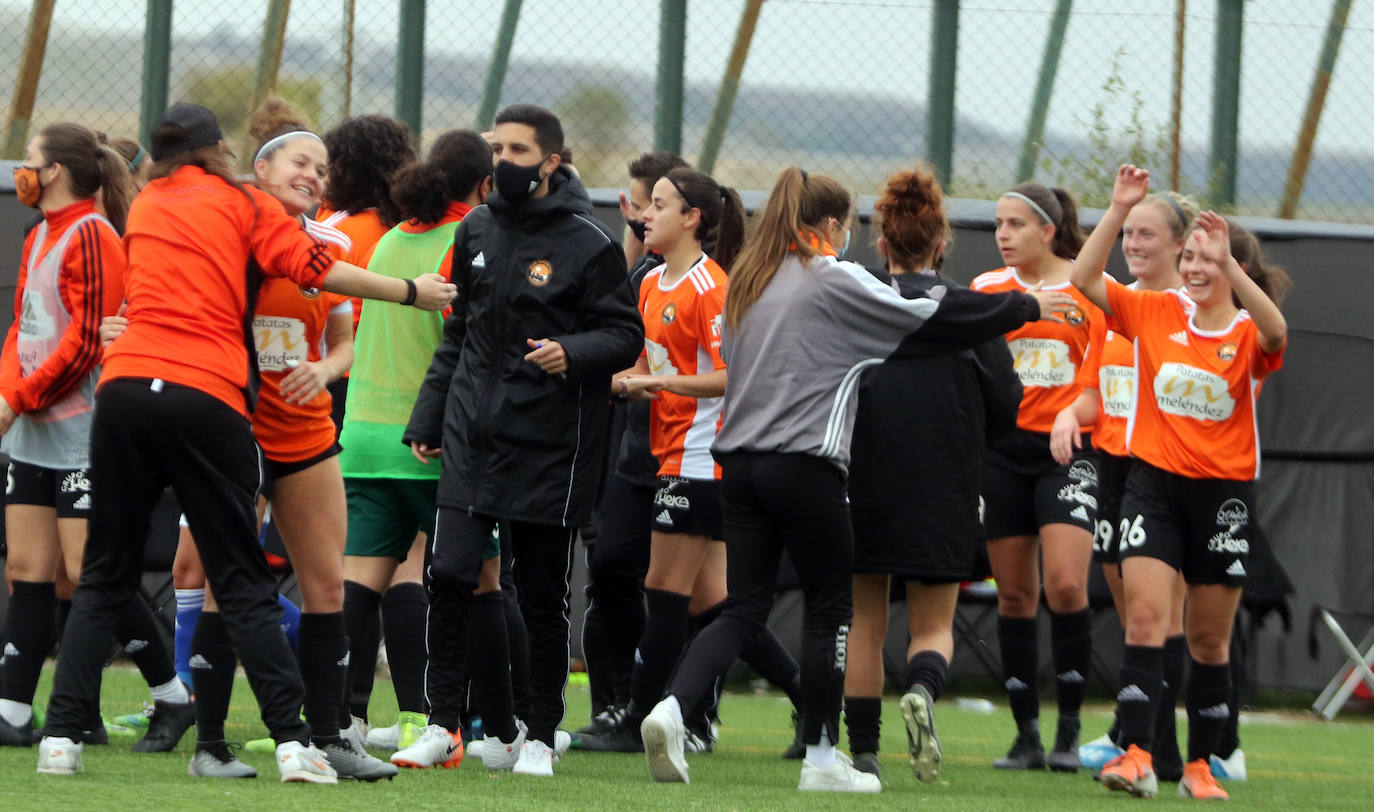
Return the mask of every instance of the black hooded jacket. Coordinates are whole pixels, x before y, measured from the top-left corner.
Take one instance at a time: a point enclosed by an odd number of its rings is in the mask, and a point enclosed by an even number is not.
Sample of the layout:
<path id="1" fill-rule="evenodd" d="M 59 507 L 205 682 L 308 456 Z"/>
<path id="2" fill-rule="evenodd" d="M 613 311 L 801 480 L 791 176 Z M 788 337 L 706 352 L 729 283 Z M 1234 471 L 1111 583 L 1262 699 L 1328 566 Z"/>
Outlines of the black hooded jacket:
<path id="1" fill-rule="evenodd" d="M 443 449 L 438 504 L 496 518 L 566 526 L 585 525 L 591 518 L 605 463 L 611 374 L 632 366 L 644 346 L 642 324 L 626 274 L 622 247 L 592 215 L 587 192 L 573 174 L 561 166 L 549 180 L 549 195 L 514 206 L 493 192 L 485 205 L 468 212 L 455 232 L 452 277 L 459 290 L 402 440 Z M 560 343 L 568 356 L 567 374 L 551 375 L 522 358 L 531 351 L 525 339 L 550 338 Z"/>

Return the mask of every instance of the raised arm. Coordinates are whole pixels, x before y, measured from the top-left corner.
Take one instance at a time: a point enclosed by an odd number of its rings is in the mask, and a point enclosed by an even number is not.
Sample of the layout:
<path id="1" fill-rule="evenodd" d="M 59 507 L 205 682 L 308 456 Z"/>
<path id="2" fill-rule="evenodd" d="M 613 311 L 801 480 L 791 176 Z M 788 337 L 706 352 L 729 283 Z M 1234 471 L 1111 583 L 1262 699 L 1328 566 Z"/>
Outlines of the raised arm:
<path id="1" fill-rule="evenodd" d="M 1072 270 L 1071 279 L 1074 286 L 1107 314 L 1111 315 L 1103 273 L 1112 247 L 1131 208 L 1145 198 L 1149 188 L 1149 172 L 1131 165 L 1121 165 L 1114 184 L 1111 204 L 1080 250 Z"/>
<path id="2" fill-rule="evenodd" d="M 1233 256 L 1230 249 L 1228 224 L 1221 216 L 1210 210 L 1200 213 L 1197 219 L 1197 238 L 1200 252 L 1204 258 L 1216 263 L 1222 270 L 1243 308 L 1247 310 L 1259 333 L 1259 347 L 1266 353 L 1274 353 L 1285 347 L 1287 334 L 1286 321 L 1278 307 L 1246 273 Z"/>

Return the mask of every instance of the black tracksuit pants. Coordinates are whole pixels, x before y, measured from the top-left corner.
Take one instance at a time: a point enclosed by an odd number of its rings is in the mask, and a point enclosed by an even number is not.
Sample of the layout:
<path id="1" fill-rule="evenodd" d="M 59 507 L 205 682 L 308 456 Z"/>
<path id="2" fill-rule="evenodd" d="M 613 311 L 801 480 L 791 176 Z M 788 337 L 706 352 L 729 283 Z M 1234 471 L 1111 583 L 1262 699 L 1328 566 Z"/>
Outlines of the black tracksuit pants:
<path id="1" fill-rule="evenodd" d="M 800 578 L 805 600 L 802 658 L 801 662 L 803 739 L 808 745 L 820 742 L 822 725 L 831 744 L 839 739 L 839 716 L 844 680 L 846 640 L 852 613 L 852 529 L 845 494 L 846 474 L 831 462 L 812 455 L 740 452 L 722 458 L 722 508 L 727 557 L 728 599 L 720 617 L 699 633 L 683 656 L 666 693 L 676 697 L 685 713 L 695 705 L 763 629 L 774 601 L 776 580 L 783 550 L 788 552 Z"/>
<path id="2" fill-rule="evenodd" d="M 646 623 L 644 580 L 649 565 L 655 486 L 645 486 L 613 474 L 607 478 L 597 515 L 595 541 L 587 547 L 588 584 L 587 588 L 588 604 L 584 618 L 582 644 L 591 688 L 593 716 L 609 705 L 628 703 L 636 648 Z"/>
<path id="3" fill-rule="evenodd" d="M 281 627 L 276 585 L 257 542 L 256 497 L 260 479 L 258 454 L 248 420 L 225 403 L 199 390 L 145 379 L 120 379 L 104 384 L 98 392 L 92 428 L 90 477 L 94 496 L 79 586 L 75 591 L 49 707 L 47 734 L 77 739 L 98 724 L 101 669 L 121 608 L 137 593 L 142 573 L 144 548 L 154 507 L 166 486 L 172 486 L 189 523 L 224 622 L 244 666 L 269 731 L 275 740 L 308 742 L 310 728 L 298 717 L 305 696 L 301 678 Z"/>

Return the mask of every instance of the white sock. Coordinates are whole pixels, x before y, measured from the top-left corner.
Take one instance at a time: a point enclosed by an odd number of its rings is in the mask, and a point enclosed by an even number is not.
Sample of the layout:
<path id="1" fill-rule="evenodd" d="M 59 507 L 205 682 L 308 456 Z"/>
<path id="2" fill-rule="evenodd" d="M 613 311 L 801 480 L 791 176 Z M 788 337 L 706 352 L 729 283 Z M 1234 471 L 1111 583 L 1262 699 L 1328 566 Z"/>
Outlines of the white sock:
<path id="1" fill-rule="evenodd" d="M 150 690 L 154 700 L 172 704 L 186 704 L 191 700 L 185 685 L 179 678 L 175 678 L 159 686 L 151 686 Z"/>
<path id="2" fill-rule="evenodd" d="M 194 589 L 175 589 L 176 600 L 178 609 L 190 609 L 204 606 L 206 589 L 202 588 Z"/>
<path id="3" fill-rule="evenodd" d="M 822 726 L 819 743 L 806 745 L 805 759 L 817 767 L 822 768 L 829 767 L 836 759 L 836 749 L 827 734 L 826 727 Z"/>
<path id="4" fill-rule="evenodd" d="M 32 705 L 6 699 L 0 699 L 0 717 L 13 726 L 20 726 L 31 721 L 32 717 Z"/>
<path id="5" fill-rule="evenodd" d="M 663 703 L 679 723 L 683 723 L 683 715 L 679 701 L 676 696 L 670 695 L 663 700 Z"/>

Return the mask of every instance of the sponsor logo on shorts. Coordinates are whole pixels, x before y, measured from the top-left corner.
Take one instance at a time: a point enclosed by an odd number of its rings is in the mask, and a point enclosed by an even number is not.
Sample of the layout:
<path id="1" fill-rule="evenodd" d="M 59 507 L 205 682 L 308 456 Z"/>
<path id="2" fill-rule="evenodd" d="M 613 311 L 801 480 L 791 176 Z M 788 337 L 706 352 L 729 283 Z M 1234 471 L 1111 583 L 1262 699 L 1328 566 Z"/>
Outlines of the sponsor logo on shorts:
<path id="1" fill-rule="evenodd" d="M 1208 542 L 1208 552 L 1230 554 L 1249 554 L 1248 540 L 1244 538 L 1235 538 L 1227 531 L 1222 531 L 1213 535 Z"/>
<path id="2" fill-rule="evenodd" d="M 668 510 L 665 509 L 656 516 L 655 521 L 659 524 L 667 526 L 673 526 L 673 520 L 671 515 Z"/>
<path id="3" fill-rule="evenodd" d="M 691 505 L 689 497 L 685 495 L 673 492 L 677 486 L 682 483 L 682 480 L 669 479 L 655 494 L 654 505 L 674 510 L 689 510 Z"/>
<path id="4" fill-rule="evenodd" d="M 1057 496 L 1058 500 L 1063 503 L 1075 504 L 1096 510 L 1098 505 L 1097 498 L 1092 494 L 1087 492 L 1082 484 L 1075 483 L 1068 483 L 1059 490 Z M 1083 521 L 1088 520 L 1085 514 Z"/>
<path id="5" fill-rule="evenodd" d="M 1216 516 L 1216 524 L 1230 526 L 1233 530 L 1238 529 L 1240 525 L 1249 524 L 1248 508 L 1244 502 L 1236 498 L 1228 498 L 1219 507 Z"/>
<path id="6" fill-rule="evenodd" d="M 1092 462 L 1085 460 L 1075 460 L 1069 467 L 1067 474 L 1070 480 L 1086 485 L 1096 486 L 1098 483 L 1098 475 L 1095 467 Z"/>
<path id="7" fill-rule="evenodd" d="M 1241 561 L 1237 559 L 1227 568 L 1226 575 L 1234 577 L 1242 577 L 1246 576 L 1246 571 Z"/>
<path id="8" fill-rule="evenodd" d="M 77 510 L 91 510 L 91 494 L 87 493 L 81 496 L 73 502 L 73 508 Z"/>
<path id="9" fill-rule="evenodd" d="M 91 488 L 91 484 L 86 471 L 84 469 L 69 472 L 64 478 L 60 487 L 62 493 L 90 492 Z"/>
<path id="10" fill-rule="evenodd" d="M 849 625 L 845 624 L 839 626 L 836 633 L 835 642 L 834 668 L 839 671 L 845 671 L 847 658 L 847 637 L 849 630 Z"/>

